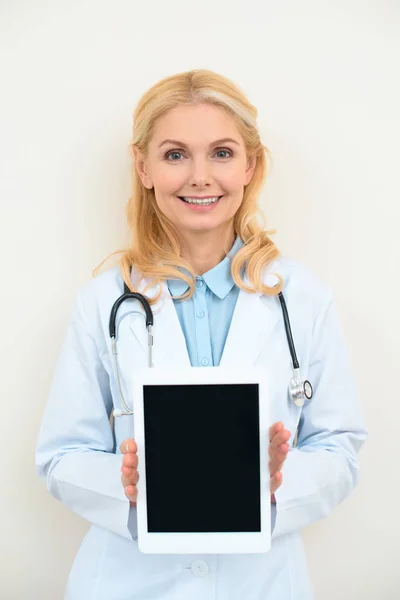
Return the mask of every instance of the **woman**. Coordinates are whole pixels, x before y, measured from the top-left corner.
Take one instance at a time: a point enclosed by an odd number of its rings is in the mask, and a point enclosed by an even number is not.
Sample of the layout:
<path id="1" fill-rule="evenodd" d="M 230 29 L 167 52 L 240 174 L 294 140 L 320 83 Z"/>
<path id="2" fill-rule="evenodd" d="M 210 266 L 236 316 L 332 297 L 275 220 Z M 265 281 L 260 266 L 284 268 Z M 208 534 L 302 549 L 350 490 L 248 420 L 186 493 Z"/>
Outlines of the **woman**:
<path id="1" fill-rule="evenodd" d="M 133 244 L 121 256 L 120 265 L 97 276 L 79 292 L 57 365 L 39 437 L 36 458 L 37 467 L 51 494 L 92 524 L 71 570 L 65 598 L 69 600 L 309 600 L 312 596 L 300 534 L 302 528 L 328 515 L 354 488 L 358 475 L 357 454 L 366 437 L 354 382 L 330 289 L 303 265 L 282 256 L 260 224 L 257 202 L 267 170 L 267 148 L 261 143 L 256 124 L 257 110 L 230 80 L 204 69 L 164 78 L 144 94 L 133 116 L 134 191 L 127 208 Z M 131 290 L 146 294 L 154 311 L 154 366 L 262 365 L 271 376 L 270 476 L 271 480 L 272 547 L 268 553 L 235 555 L 142 555 L 136 543 L 136 486 L 140 473 L 131 417 L 115 419 L 115 438 L 109 422 L 113 409 L 121 407 L 108 328 L 111 306 L 123 290 L 124 281 Z M 118 321 L 119 362 L 126 399 L 130 398 L 135 369 L 147 365 L 143 315 L 137 302 L 121 311 Z M 312 382 L 315 396 L 301 408 L 289 399 L 288 385 L 293 373 L 278 294 L 283 288 L 303 377 Z M 207 466 L 199 474 L 199 490 L 207 491 Z M 240 508 L 240 472 L 237 476 L 237 503 Z"/>

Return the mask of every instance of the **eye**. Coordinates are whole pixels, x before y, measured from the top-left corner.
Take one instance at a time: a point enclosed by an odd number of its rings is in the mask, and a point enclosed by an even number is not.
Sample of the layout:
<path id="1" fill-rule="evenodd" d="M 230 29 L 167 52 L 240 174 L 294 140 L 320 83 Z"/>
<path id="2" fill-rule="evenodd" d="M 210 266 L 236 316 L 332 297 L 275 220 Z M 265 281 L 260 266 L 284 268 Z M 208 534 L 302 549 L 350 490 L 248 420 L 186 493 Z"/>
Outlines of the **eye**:
<path id="1" fill-rule="evenodd" d="M 227 158 L 233 154 L 231 150 L 227 149 L 218 149 L 217 152 L 218 153 L 222 152 L 229 153 L 229 156 L 227 157 L 219 157 L 222 158 Z"/>
<path id="2" fill-rule="evenodd" d="M 167 160 L 170 155 L 183 154 L 179 151 L 173 150 L 174 151 L 170 151 L 166 153 L 165 158 L 165 160 L 166 158 Z M 173 160 L 172 162 L 178 162 Z"/>
<path id="3" fill-rule="evenodd" d="M 218 154 L 222 152 L 228 153 L 228 156 L 221 156 L 218 158 L 228 158 L 233 155 L 232 151 L 228 149 L 217 149 L 215 154 Z M 169 160 L 169 157 L 173 155 L 179 155 L 183 153 L 181 152 L 176 150 L 172 150 L 167 152 L 164 157 L 167 160 Z M 173 159 L 169 161 L 172 162 L 179 162 L 179 160 L 175 160 Z"/>

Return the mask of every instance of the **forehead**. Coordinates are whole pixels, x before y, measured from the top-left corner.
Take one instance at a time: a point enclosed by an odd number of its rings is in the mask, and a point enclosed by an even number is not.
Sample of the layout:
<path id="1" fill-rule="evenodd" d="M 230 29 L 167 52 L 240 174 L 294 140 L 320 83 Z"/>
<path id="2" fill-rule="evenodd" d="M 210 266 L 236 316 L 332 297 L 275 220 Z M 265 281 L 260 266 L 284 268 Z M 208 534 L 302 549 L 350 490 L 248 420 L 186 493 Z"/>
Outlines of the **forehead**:
<path id="1" fill-rule="evenodd" d="M 242 139 L 239 131 L 233 119 L 223 108 L 204 103 L 195 105 L 174 107 L 168 111 L 161 117 L 156 122 L 151 141 L 151 145 L 157 145 L 167 138 L 172 138 L 188 144 L 201 143 L 208 144 L 214 140 L 226 137 L 232 137 L 241 143 Z"/>

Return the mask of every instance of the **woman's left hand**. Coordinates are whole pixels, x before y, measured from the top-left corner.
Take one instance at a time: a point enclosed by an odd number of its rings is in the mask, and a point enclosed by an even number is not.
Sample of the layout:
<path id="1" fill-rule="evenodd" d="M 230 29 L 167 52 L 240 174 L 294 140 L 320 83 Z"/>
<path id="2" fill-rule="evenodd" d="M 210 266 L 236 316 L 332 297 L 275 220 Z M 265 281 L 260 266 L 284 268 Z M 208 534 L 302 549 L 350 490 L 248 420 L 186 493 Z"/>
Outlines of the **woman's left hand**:
<path id="1" fill-rule="evenodd" d="M 282 475 L 281 471 L 285 460 L 289 451 L 289 445 L 287 442 L 291 436 L 290 432 L 284 428 L 284 424 L 282 422 L 278 422 L 270 427 L 269 434 L 270 441 L 269 448 L 269 454 L 270 458 L 269 462 L 270 478 L 270 492 L 272 501 L 275 501 L 274 494 L 282 483 Z"/>

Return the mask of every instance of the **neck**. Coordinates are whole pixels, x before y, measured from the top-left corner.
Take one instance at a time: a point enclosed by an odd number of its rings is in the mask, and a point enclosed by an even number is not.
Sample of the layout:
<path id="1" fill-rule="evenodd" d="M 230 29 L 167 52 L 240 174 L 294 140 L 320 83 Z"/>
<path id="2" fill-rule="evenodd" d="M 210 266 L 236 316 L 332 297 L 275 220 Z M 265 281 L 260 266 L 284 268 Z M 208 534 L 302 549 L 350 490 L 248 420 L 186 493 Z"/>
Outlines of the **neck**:
<path id="1" fill-rule="evenodd" d="M 181 232 L 180 238 L 181 248 L 181 256 L 190 264 L 196 275 L 202 275 L 223 260 L 232 247 L 236 237 L 232 227 L 223 231 L 219 230 L 221 229 L 206 232 L 190 233 Z"/>

